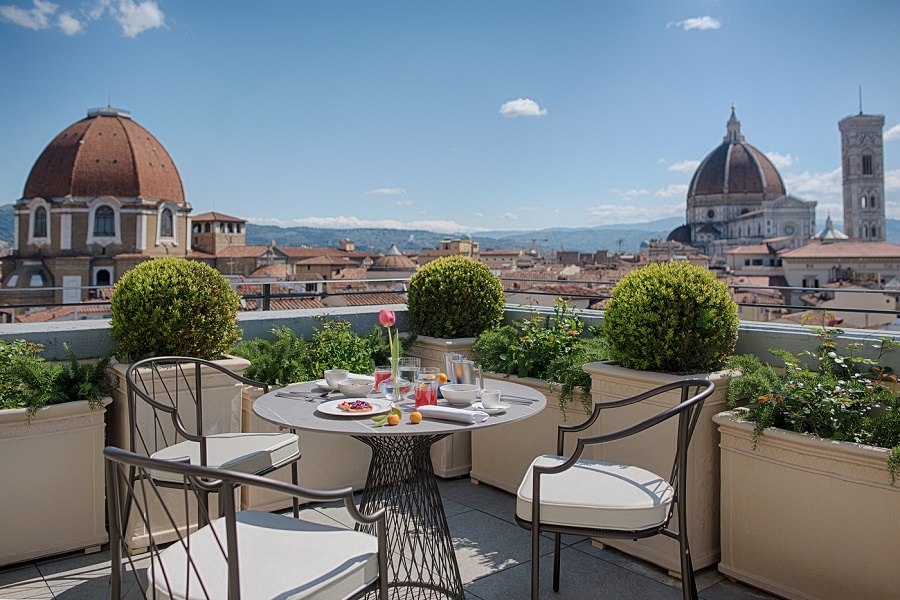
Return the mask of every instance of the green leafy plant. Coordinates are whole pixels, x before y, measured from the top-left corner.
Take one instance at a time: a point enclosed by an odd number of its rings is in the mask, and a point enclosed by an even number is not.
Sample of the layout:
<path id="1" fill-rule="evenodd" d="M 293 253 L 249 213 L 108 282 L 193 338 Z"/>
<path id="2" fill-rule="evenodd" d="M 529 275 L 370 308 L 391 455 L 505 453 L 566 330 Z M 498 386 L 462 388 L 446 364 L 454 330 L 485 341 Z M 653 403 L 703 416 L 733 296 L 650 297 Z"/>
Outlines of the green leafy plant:
<path id="1" fill-rule="evenodd" d="M 105 370 L 111 358 L 111 353 L 107 353 L 95 362 L 79 363 L 68 344 L 63 344 L 70 360 L 62 365 L 55 365 L 46 361 L 40 354 L 43 350 L 43 345 L 19 339 L 12 342 L 0 339 L 0 409 L 23 408 L 27 409 L 27 419 L 30 423 L 37 411 L 44 406 L 75 401 L 87 401 L 92 410 L 101 407 L 101 399 L 109 395 L 113 389 L 106 379 Z"/>
<path id="2" fill-rule="evenodd" d="M 728 392 L 729 405 L 746 404 L 746 418 L 754 423 L 753 443 L 755 448 L 766 428 L 774 427 L 825 438 L 892 448 L 888 458 L 888 465 L 893 484 L 900 469 L 900 402 L 890 387 L 897 382 L 897 377 L 879 364 L 882 357 L 897 345 L 891 338 L 881 338 L 875 346 L 877 357 L 869 358 L 859 355 L 863 344 L 853 342 L 840 351 L 834 336 L 844 331 L 824 327 L 815 329 L 819 340 L 817 351 L 804 351 L 795 355 L 782 350 L 769 350 L 782 361 L 782 373 L 752 355 L 733 356 L 727 363 L 732 375 Z"/>
<path id="3" fill-rule="evenodd" d="M 179 355 L 211 360 L 221 358 L 239 338 L 237 320 L 240 298 L 223 275 L 208 265 L 195 261 L 172 257 L 165 257 L 143 262 L 124 274 L 115 285 L 111 301 L 111 336 L 118 344 L 117 357 L 133 361 L 152 356 Z"/>
<path id="4" fill-rule="evenodd" d="M 717 281 L 715 275 L 705 268 L 694 266 L 687 262 L 671 262 L 663 264 L 651 264 L 633 271 L 617 282 L 605 311 L 603 333 L 609 348 L 610 358 L 626 368 L 680 374 L 702 373 L 719 369 L 734 351 L 739 323 L 737 307 L 724 283 Z"/>
<path id="5" fill-rule="evenodd" d="M 555 301 L 552 315 L 533 314 L 515 324 L 482 333 L 473 345 L 473 353 L 484 368 L 495 372 L 522 377 L 533 377 L 561 385 L 559 405 L 564 414 L 573 397 L 576 388 L 580 388 L 579 400 L 588 411 L 592 403 L 590 375 L 581 369 L 584 364 L 609 358 L 602 339 L 593 336 L 598 332 L 592 330 L 585 332 L 585 326 L 573 309 L 569 308 L 565 300 L 560 298 Z"/>
<path id="6" fill-rule="evenodd" d="M 240 342 L 232 349 L 231 354 L 250 360 L 250 364 L 244 372 L 244 376 L 273 385 L 281 386 L 310 379 L 308 371 L 309 357 L 306 342 L 288 327 L 275 326 L 271 331 L 272 339 L 259 338 Z"/>
<path id="7" fill-rule="evenodd" d="M 323 376 L 325 370 L 342 368 L 354 373 L 373 373 L 375 366 L 370 342 L 353 331 L 349 322 L 341 320 L 328 320 L 321 316 L 318 320 L 321 326 L 316 328 L 309 345 L 309 362 L 307 370 L 310 376 L 318 378 Z"/>
<path id="8" fill-rule="evenodd" d="M 457 255 L 439 258 L 424 265 L 411 277 L 408 288 L 408 317 L 416 334 L 443 338 L 474 337 L 499 325 L 502 319 L 505 303 L 505 296 L 500 278 L 493 274 L 486 265 L 462 256 Z"/>

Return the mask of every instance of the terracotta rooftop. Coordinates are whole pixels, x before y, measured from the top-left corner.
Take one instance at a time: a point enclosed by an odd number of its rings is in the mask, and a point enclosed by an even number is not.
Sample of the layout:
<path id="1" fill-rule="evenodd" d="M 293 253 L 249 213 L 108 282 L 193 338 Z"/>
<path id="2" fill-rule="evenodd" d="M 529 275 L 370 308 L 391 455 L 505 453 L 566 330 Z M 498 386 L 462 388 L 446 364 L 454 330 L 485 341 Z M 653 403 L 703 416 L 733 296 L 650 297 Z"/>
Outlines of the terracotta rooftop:
<path id="1" fill-rule="evenodd" d="M 345 294 L 342 297 L 348 306 L 372 306 L 394 304 L 407 304 L 407 295 L 402 293 L 363 293 L 361 294 Z"/>
<path id="2" fill-rule="evenodd" d="M 217 257 L 222 258 L 228 258 L 232 257 L 237 258 L 254 258 L 262 255 L 272 248 L 270 245 L 246 245 L 244 246 L 229 246 L 224 248 L 218 252 Z"/>
<path id="3" fill-rule="evenodd" d="M 844 242 L 827 243 L 813 242 L 798 248 L 781 251 L 780 256 L 785 259 L 851 259 L 855 260 L 872 259 L 883 259 L 900 260 L 900 245 L 888 242 L 865 242 L 843 241 Z"/>
<path id="4" fill-rule="evenodd" d="M 208 221 L 225 222 L 232 222 L 245 223 L 247 220 L 215 212 L 207 212 L 191 217 L 192 222 L 204 222 Z"/>
<path id="5" fill-rule="evenodd" d="M 41 154 L 33 166 L 24 189 L 24 198 L 45 197 L 84 197 L 111 196 L 121 198 L 144 198 L 180 201 L 185 201 L 182 183 L 175 164 L 161 143 L 145 129 L 132 120 L 127 112 L 109 108 L 89 112 L 89 116 L 69 126 L 55 137 Z"/>

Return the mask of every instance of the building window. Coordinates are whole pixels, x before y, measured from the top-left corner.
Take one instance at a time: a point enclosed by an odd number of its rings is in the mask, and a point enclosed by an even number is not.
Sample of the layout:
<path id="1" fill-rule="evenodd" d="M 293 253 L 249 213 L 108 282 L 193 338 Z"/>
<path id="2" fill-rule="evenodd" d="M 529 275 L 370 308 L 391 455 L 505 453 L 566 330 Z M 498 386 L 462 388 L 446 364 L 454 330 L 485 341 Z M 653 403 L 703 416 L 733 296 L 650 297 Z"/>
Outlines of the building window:
<path id="1" fill-rule="evenodd" d="M 866 208 L 867 206 L 867 198 L 864 196 L 863 195 L 860 199 L 860 207 L 862 208 Z"/>
<path id="2" fill-rule="evenodd" d="M 708 210 L 707 215 L 707 217 L 711 219 L 715 217 L 715 211 L 713 210 Z"/>
<path id="3" fill-rule="evenodd" d="M 95 212 L 94 219 L 94 224 L 93 235 L 99 237 L 111 237 L 115 236 L 115 214 L 112 208 L 108 206 L 99 206 Z"/>
<path id="4" fill-rule="evenodd" d="M 209 233 L 211 232 L 211 228 L 210 223 L 205 223 L 204 226 L 204 233 Z"/>
<path id="5" fill-rule="evenodd" d="M 862 170 L 864 175 L 873 175 L 872 159 L 872 155 L 868 154 L 862 154 Z"/>
<path id="6" fill-rule="evenodd" d="M 164 208 L 161 213 L 160 218 L 160 237 L 169 238 L 173 237 L 173 217 L 171 209 L 167 208 Z"/>
<path id="7" fill-rule="evenodd" d="M 107 287 L 111 286 L 111 272 L 107 269 L 98 269 L 95 276 L 95 286 L 102 287 Z"/>
<path id="8" fill-rule="evenodd" d="M 235 227 L 236 233 L 240 234 L 241 232 L 241 224 L 236 224 Z"/>
<path id="9" fill-rule="evenodd" d="M 45 207 L 38 207 L 34 213 L 34 218 L 33 237 L 40 238 L 47 237 L 47 212 Z"/>
<path id="10" fill-rule="evenodd" d="M 201 233 L 201 225 L 199 224 L 193 224 L 192 228 L 192 232 L 195 233 Z"/>
<path id="11" fill-rule="evenodd" d="M 872 238 L 877 238 L 878 236 L 877 230 L 877 226 L 874 226 L 874 224 L 871 228 L 871 234 Z"/>

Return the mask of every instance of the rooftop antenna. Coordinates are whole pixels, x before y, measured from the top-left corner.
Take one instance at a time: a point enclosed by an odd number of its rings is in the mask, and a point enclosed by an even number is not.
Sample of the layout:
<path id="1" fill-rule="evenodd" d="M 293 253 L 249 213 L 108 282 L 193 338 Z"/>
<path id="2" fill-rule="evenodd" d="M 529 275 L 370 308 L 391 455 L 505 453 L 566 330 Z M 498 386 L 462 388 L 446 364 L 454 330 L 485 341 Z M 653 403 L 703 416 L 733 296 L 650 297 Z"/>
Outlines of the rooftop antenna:
<path id="1" fill-rule="evenodd" d="M 863 114 L 862 99 L 862 87 L 863 86 L 859 85 L 859 114 L 861 115 Z"/>

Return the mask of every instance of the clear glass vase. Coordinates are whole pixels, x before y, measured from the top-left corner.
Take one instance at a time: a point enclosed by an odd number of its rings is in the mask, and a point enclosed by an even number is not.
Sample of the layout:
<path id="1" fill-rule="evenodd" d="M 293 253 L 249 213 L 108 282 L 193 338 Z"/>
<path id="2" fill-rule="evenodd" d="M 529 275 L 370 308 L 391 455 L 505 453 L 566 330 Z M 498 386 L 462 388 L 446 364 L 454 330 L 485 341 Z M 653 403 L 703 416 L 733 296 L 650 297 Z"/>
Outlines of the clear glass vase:
<path id="1" fill-rule="evenodd" d="M 402 400 L 406 394 L 410 391 L 412 383 L 402 377 L 398 377 L 397 381 L 400 385 L 395 385 L 395 381 L 393 377 L 389 378 L 384 380 L 378 385 L 378 391 L 384 394 L 387 399 L 391 401 L 395 401 Z"/>

